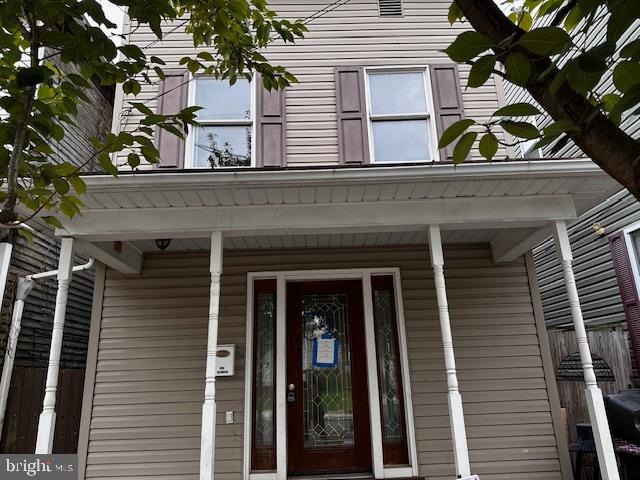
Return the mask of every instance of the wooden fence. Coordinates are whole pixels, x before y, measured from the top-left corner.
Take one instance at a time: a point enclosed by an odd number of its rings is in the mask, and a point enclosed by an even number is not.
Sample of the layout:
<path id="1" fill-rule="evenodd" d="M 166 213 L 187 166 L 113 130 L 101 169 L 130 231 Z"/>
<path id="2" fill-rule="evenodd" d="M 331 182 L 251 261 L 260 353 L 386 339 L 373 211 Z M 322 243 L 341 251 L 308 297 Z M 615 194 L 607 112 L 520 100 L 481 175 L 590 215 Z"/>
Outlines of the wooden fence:
<path id="1" fill-rule="evenodd" d="M 548 334 L 557 380 L 561 405 L 566 411 L 570 443 L 576 439 L 576 423 L 590 423 L 584 395 L 585 382 L 579 378 L 574 379 L 568 379 L 558 372 L 561 362 L 579 351 L 574 331 L 558 330 L 549 330 Z M 604 395 L 615 393 L 630 388 L 633 382 L 631 360 L 628 337 L 627 332 L 621 328 L 591 330 L 587 333 L 589 344 L 593 355 L 601 358 L 609 368 L 613 376 L 607 380 L 597 382 Z M 604 362 L 595 362 L 599 367 L 596 371 L 600 379 L 604 377 Z M 580 368 L 579 375 L 583 373 Z"/>
<path id="2" fill-rule="evenodd" d="M 14 367 L 0 445 L 0 453 L 8 454 L 13 453 L 33 453 L 35 449 L 38 422 L 44 396 L 47 367 Z M 53 453 L 76 453 L 80 420 L 85 369 L 61 369 L 59 378 L 56 411 L 57 412 Z"/>

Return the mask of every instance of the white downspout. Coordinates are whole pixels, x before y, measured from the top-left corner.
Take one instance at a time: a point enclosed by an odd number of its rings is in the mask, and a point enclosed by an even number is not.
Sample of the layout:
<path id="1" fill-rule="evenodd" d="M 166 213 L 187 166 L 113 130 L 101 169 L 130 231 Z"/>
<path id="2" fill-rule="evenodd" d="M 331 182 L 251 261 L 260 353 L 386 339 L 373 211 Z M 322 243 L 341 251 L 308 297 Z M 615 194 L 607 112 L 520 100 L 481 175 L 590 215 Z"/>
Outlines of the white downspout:
<path id="1" fill-rule="evenodd" d="M 50 277 L 57 275 L 57 270 L 54 270 L 30 275 L 23 277 L 19 277 L 9 333 L 0 383 L 0 432 L 2 432 L 14 362 L 19 333 L 21 329 L 21 323 L 25 301 L 33 287 L 35 283 L 35 280 Z M 73 267 L 73 272 L 88 270 L 94 266 L 95 261 L 92 257 L 87 263 Z"/>

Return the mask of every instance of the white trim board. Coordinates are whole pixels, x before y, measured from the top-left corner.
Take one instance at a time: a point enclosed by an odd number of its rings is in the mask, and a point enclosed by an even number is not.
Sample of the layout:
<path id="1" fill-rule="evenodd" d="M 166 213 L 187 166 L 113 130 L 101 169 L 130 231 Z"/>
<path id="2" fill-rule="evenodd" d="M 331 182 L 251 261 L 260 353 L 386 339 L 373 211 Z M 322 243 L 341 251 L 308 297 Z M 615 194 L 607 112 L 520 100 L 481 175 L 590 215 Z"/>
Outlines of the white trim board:
<path id="1" fill-rule="evenodd" d="M 65 220 L 65 229 L 58 229 L 55 234 L 71 236 L 87 241 L 117 240 L 121 241 L 166 238 L 206 238 L 211 231 L 219 230 L 228 235 L 283 233 L 306 233 L 334 231 L 341 229 L 415 228 L 433 224 L 441 225 L 442 229 L 474 225 L 480 228 L 490 228 L 494 225 L 509 228 L 540 225 L 556 220 L 574 219 L 577 215 L 572 197 L 567 195 L 549 196 L 535 196 L 507 197 L 461 197 L 403 201 L 351 202 L 324 204 L 305 204 L 203 207 L 180 207 L 96 210 L 88 210 L 72 219 Z"/>
<path id="2" fill-rule="evenodd" d="M 371 422 L 373 472 L 377 478 L 397 478 L 418 475 L 417 451 L 410 382 L 400 271 L 397 267 L 377 268 L 312 270 L 264 272 L 251 272 L 247 274 L 245 388 L 244 409 L 243 480 L 287 480 L 286 409 L 286 294 L 286 282 L 301 281 L 359 279 L 363 280 L 363 298 L 366 347 L 367 357 L 375 350 L 375 332 L 370 332 L 374 326 L 370 276 L 383 274 L 392 275 L 394 279 L 396 302 L 396 314 L 404 399 L 407 434 L 407 444 L 410 462 L 410 466 L 394 467 L 385 467 L 382 462 L 382 440 L 381 421 Z M 276 428 L 277 472 L 250 473 L 253 358 L 253 313 L 254 281 L 260 279 L 277 279 L 276 333 Z M 369 395 L 369 412 L 379 412 L 378 385 L 378 375 L 368 367 Z M 369 280 L 368 286 L 364 283 Z"/>

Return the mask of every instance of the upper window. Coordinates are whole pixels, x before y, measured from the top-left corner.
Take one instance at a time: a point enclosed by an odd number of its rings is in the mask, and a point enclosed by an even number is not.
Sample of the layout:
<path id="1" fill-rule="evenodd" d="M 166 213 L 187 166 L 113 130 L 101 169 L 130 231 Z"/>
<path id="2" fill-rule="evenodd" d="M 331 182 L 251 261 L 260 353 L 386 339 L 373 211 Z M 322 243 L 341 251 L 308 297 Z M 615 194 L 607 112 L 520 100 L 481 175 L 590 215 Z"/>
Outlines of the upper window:
<path id="1" fill-rule="evenodd" d="M 253 166 L 253 134 L 254 120 L 252 88 L 251 82 L 245 79 L 238 79 L 234 85 L 229 85 L 228 80 L 219 80 L 212 78 L 205 77 L 196 79 L 194 91 L 191 103 L 204 108 L 196 113 L 201 126 L 193 132 L 191 163 L 191 168 L 214 168 L 248 166 Z"/>
<path id="2" fill-rule="evenodd" d="M 435 131 L 432 113 L 428 74 L 426 68 L 394 71 L 371 69 L 367 70 L 369 114 L 373 162 L 417 162 L 430 161 L 437 158 Z"/>

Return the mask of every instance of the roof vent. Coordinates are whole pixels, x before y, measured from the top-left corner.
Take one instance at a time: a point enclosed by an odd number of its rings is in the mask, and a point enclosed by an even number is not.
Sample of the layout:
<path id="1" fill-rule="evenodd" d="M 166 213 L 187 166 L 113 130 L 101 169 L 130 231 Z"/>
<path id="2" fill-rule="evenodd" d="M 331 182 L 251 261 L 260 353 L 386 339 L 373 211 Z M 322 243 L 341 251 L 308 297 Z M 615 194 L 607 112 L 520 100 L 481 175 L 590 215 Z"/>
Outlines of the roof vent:
<path id="1" fill-rule="evenodd" d="M 402 16 L 403 12 L 402 5 L 402 0 L 378 0 L 379 10 L 379 15 L 383 17 L 393 17 Z"/>

